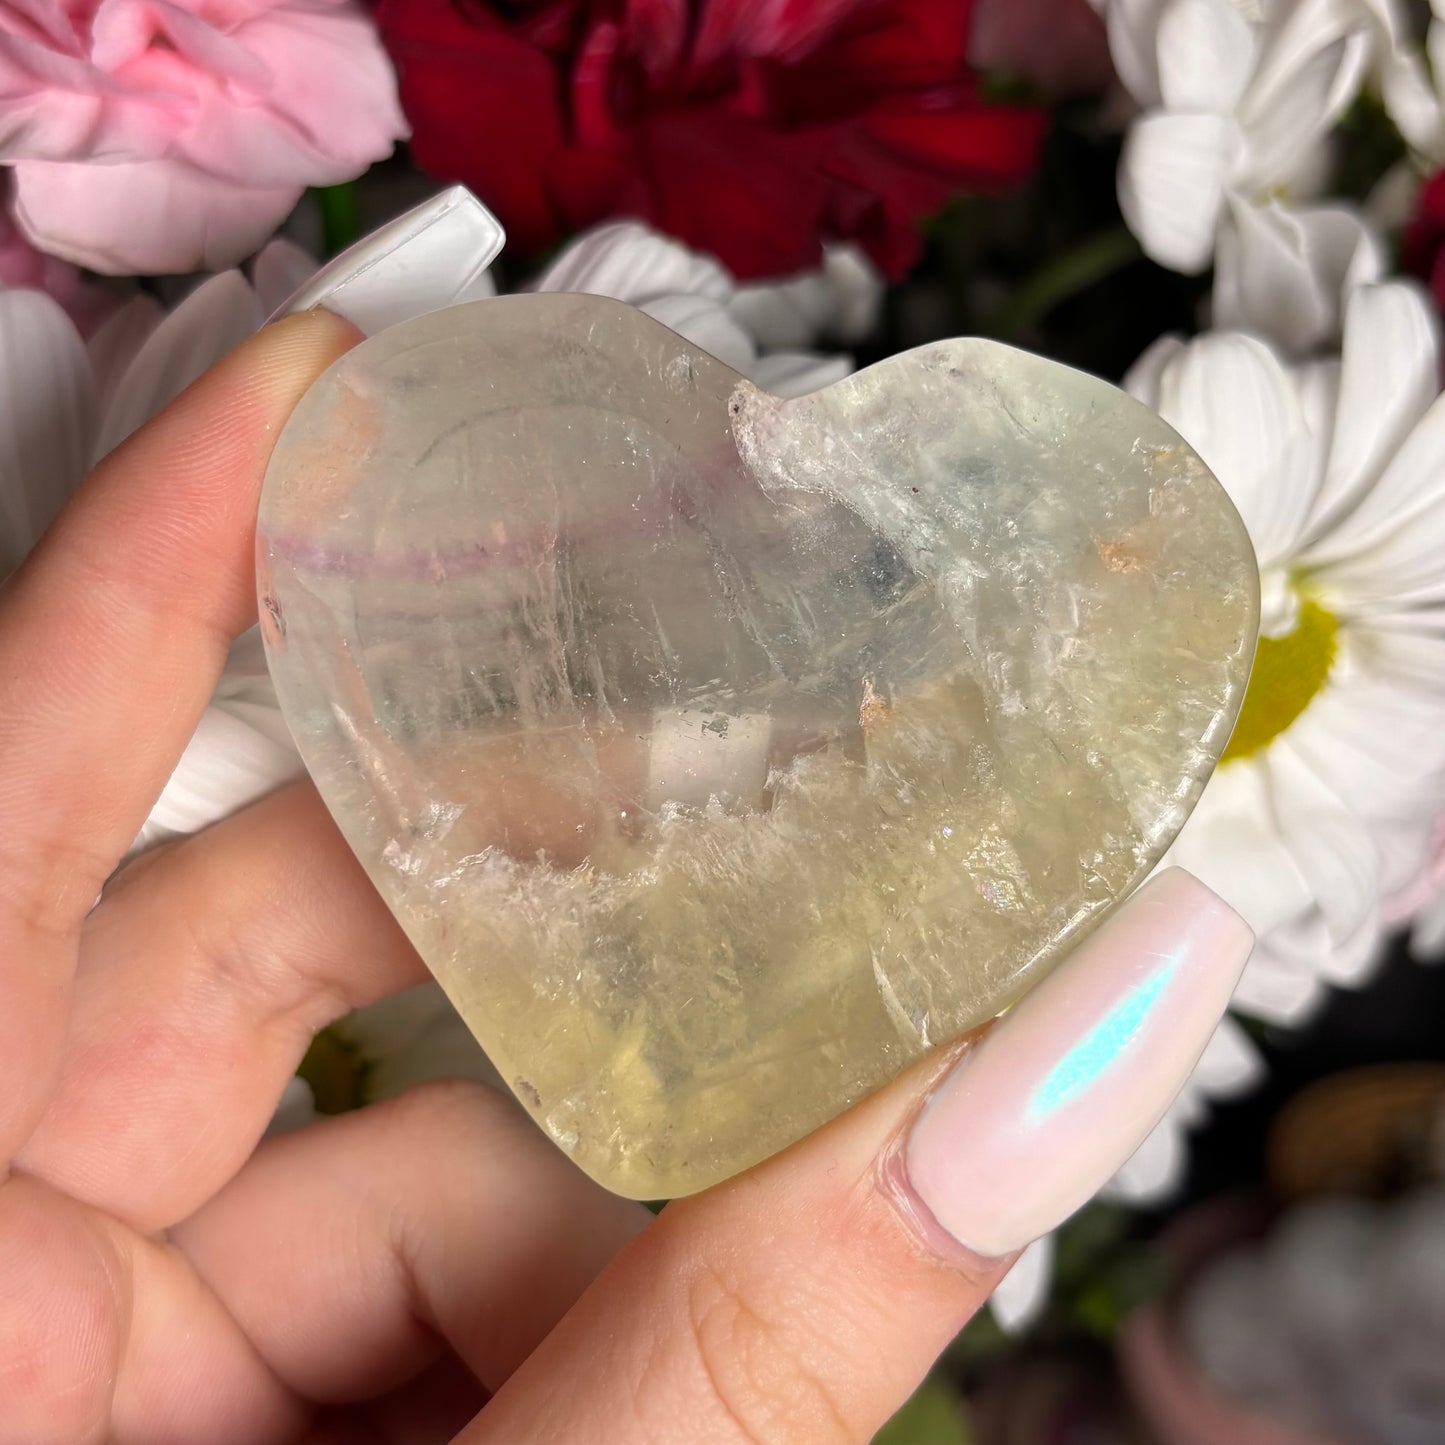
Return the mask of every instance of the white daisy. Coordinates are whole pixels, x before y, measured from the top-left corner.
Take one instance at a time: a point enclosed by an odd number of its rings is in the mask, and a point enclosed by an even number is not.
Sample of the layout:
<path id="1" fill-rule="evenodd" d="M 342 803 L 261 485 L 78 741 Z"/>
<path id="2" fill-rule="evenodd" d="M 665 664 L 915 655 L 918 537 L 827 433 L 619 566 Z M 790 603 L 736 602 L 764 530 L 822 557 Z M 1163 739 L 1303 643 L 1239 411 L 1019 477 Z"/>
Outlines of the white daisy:
<path id="1" fill-rule="evenodd" d="M 573 242 L 529 288 L 538 291 L 577 292 L 610 297 L 636 306 L 734 369 L 781 396 L 798 396 L 824 387 L 852 372 L 852 358 L 842 355 L 821 356 L 791 349 L 816 344 L 821 338 L 865 335 L 881 303 L 882 279 L 868 263 L 842 247 L 830 254 L 819 272 L 740 287 L 716 259 L 695 252 L 637 222 L 616 222 L 596 227 Z"/>
<path id="2" fill-rule="evenodd" d="M 1210 465 L 1241 511 L 1260 557 L 1263 635 L 1240 720 L 1224 760 L 1169 855 L 1218 890 L 1252 924 L 1260 940 L 1235 998 L 1238 1009 L 1273 1021 L 1298 1022 L 1319 1002 L 1326 985 L 1358 983 L 1379 954 L 1383 904 L 1422 872 L 1445 797 L 1445 402 L 1439 401 L 1440 347 L 1429 306 L 1412 285 L 1393 283 L 1359 288 L 1348 299 L 1341 357 L 1290 367 L 1258 339 L 1216 332 L 1188 342 L 1164 337 L 1139 360 L 1125 385 L 1174 425 Z"/>
<path id="3" fill-rule="evenodd" d="M 1340 295 L 1347 286 L 1379 278 L 1381 247 L 1353 209 L 1339 203 L 1308 205 L 1325 176 L 1329 132 L 1362 85 L 1373 57 L 1387 41 L 1379 13 L 1360 0 L 1107 0 L 1105 11 L 1112 53 L 1120 79 L 1141 108 L 1125 140 L 1118 180 L 1121 209 L 1147 254 L 1169 269 L 1192 274 L 1216 264 L 1215 325 L 1251 329 L 1294 351 L 1306 351 L 1337 334 Z"/>

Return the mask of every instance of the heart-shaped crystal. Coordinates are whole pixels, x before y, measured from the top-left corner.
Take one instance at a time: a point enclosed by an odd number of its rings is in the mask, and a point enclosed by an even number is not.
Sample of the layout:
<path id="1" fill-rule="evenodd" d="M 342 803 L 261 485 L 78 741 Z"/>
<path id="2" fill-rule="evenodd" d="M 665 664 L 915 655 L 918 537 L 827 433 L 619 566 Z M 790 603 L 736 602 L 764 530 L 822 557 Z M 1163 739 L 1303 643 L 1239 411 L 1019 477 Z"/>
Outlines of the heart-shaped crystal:
<path id="1" fill-rule="evenodd" d="M 801 401 L 777 400 L 638 311 L 597 297 L 541 295 L 479 301 L 390 328 L 339 359 L 305 396 L 278 442 L 266 481 L 258 534 L 263 626 L 281 705 L 317 786 L 371 877 L 520 1100 L 576 1162 L 612 1190 L 639 1197 L 680 1196 L 746 1167 L 830 1118 L 928 1049 L 984 1021 L 1033 981 L 1151 867 L 1179 827 L 1226 742 L 1248 673 L 1258 616 L 1256 563 L 1240 519 L 1198 457 L 1151 412 L 1102 381 L 986 340 L 952 340 L 895 357 Z"/>

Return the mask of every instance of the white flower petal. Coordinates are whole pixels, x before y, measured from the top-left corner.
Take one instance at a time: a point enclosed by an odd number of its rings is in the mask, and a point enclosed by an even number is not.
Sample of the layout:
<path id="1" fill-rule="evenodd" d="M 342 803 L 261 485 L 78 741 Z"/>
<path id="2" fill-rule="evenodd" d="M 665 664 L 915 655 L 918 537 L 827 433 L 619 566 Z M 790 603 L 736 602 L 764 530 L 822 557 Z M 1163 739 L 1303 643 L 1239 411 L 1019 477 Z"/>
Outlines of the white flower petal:
<path id="1" fill-rule="evenodd" d="M 1331 437 L 1329 461 L 1308 530 L 1316 545 L 1305 554 L 1314 563 L 1343 555 L 1354 545 L 1369 545 L 1360 530 L 1361 514 L 1367 523 L 1372 514 L 1393 512 L 1399 501 L 1391 495 L 1382 502 L 1371 493 L 1377 478 L 1404 443 L 1439 391 L 1439 332 L 1427 302 L 1413 285 L 1397 282 L 1359 287 L 1347 298 L 1338 399 Z M 1355 513 L 1342 528 L 1339 520 L 1349 512 Z"/>
<path id="2" fill-rule="evenodd" d="M 1313 446 L 1294 388 L 1278 359 L 1262 342 L 1235 334 L 1210 333 L 1180 350 L 1164 371 L 1156 405 L 1161 415 L 1195 448 L 1226 489 L 1245 522 L 1263 567 L 1289 556 L 1300 534 L 1312 495 Z"/>
<path id="3" fill-rule="evenodd" d="M 1259 938 L 1234 995 L 1231 1007 L 1242 1013 L 1284 1027 L 1297 1027 L 1305 1023 L 1317 1010 L 1326 996 L 1326 988 L 1317 971 L 1317 959 L 1329 948 L 1323 922 L 1318 918 L 1292 929 L 1281 928 Z M 1293 946 L 1284 945 L 1287 937 Z"/>
<path id="4" fill-rule="evenodd" d="M 93 385 L 87 353 L 72 322 L 56 302 L 39 290 L 0 290 L 0 413 L 6 420 L 0 432 L 0 576 L 19 564 L 56 515 L 88 468 L 93 422 Z"/>
<path id="5" fill-rule="evenodd" d="M 1328 935 L 1330 950 L 1319 962 L 1332 981 L 1349 981 L 1364 963 L 1378 931 L 1378 909 L 1381 883 L 1378 852 L 1362 819 L 1348 809 L 1317 766 L 1300 756 L 1287 732 L 1270 748 L 1268 778 L 1278 827 L 1301 874 L 1311 888 Z"/>
<path id="6" fill-rule="evenodd" d="M 217 699 L 232 699 L 278 706 L 259 626 L 252 626 L 240 635 L 232 644 L 215 691 Z"/>
<path id="7" fill-rule="evenodd" d="M 1432 815 L 1440 789 L 1445 783 L 1445 710 L 1439 693 L 1408 685 L 1408 677 L 1380 662 L 1380 654 L 1400 649 L 1413 639 L 1384 635 L 1367 638 L 1357 647 L 1352 629 L 1342 633 L 1344 642 L 1328 683 L 1288 731 L 1288 745 L 1308 768 L 1327 782 L 1349 812 L 1363 820 L 1376 819 L 1393 824 Z M 1376 653 L 1374 658 L 1364 654 L 1367 647 Z"/>
<path id="8" fill-rule="evenodd" d="M 1342 373 L 1340 362 L 1336 357 L 1325 357 L 1299 364 L 1291 369 L 1297 397 L 1304 415 L 1311 442 L 1311 474 L 1321 479 L 1327 475 L 1331 454 L 1331 438 L 1335 427 Z M 1314 514 L 1320 509 L 1319 492 L 1323 487 L 1322 483 L 1304 526 L 1304 538 L 1312 535 Z"/>
<path id="9" fill-rule="evenodd" d="M 1370 21 L 1354 0 L 1302 0 L 1299 4 L 1277 10 L 1256 75 L 1237 115 L 1250 140 L 1237 181 L 1241 189 L 1263 191 L 1295 181 L 1334 122 L 1359 91 L 1367 73 L 1371 49 Z"/>
<path id="10" fill-rule="evenodd" d="M 317 260 L 302 247 L 283 237 L 272 238 L 251 264 L 251 277 L 261 313 L 268 317 L 277 311 L 311 279 L 318 269 Z"/>
<path id="11" fill-rule="evenodd" d="M 1413 36 L 1413 18 L 1397 0 L 1360 0 L 1361 8 L 1374 22 L 1374 69 L 1385 111 L 1410 146 L 1427 154 L 1436 154 L 1443 137 L 1441 104 Z M 1435 75 L 1445 75 L 1444 56 L 1431 56 Z M 1433 51 L 1439 26 L 1432 24 L 1427 45 Z"/>
<path id="12" fill-rule="evenodd" d="M 1191 1074 L 1181 1091 L 1169 1108 L 1168 1114 L 1175 1124 L 1185 1129 L 1195 1128 L 1206 1121 L 1209 1111 L 1207 1100 L 1196 1084 L 1195 1075 Z"/>
<path id="13" fill-rule="evenodd" d="M 1445 725 L 1445 617 L 1436 629 L 1415 631 L 1375 628 L 1373 617 L 1369 634 L 1362 628 L 1349 628 L 1347 657 L 1358 657 L 1373 679 L 1397 695 L 1397 705 L 1404 714 L 1426 708 Z M 1445 755 L 1445 735 L 1441 735 L 1442 746 L 1436 756 Z"/>
<path id="14" fill-rule="evenodd" d="M 1320 978 L 1334 987 L 1361 987 L 1373 977 L 1384 960 L 1386 938 L 1378 910 L 1374 910 L 1369 918 L 1361 923 L 1354 933 L 1332 941 L 1329 953 L 1319 960 L 1317 966 Z"/>
<path id="15" fill-rule="evenodd" d="M 333 1027 L 358 1050 L 370 1066 L 366 1078 L 367 1103 L 388 1098 L 418 1084 L 438 1078 L 468 1078 L 505 1091 L 507 1086 L 438 984 L 429 981 L 357 1010 Z"/>
<path id="16" fill-rule="evenodd" d="M 1053 1235 L 1044 1235 L 1026 1247 L 989 1298 L 989 1309 L 1002 1330 L 1010 1334 L 1020 1333 L 1039 1316 L 1047 1302 L 1053 1274 L 1054 1244 Z"/>
<path id="17" fill-rule="evenodd" d="M 1276 201 L 1257 206 L 1234 198 L 1218 239 L 1213 318 L 1216 327 L 1246 331 L 1297 353 L 1313 349 L 1339 333 L 1342 297 L 1355 286 L 1378 278 L 1383 266 L 1382 248 L 1357 213 L 1345 206 L 1324 206 L 1291 211 Z"/>
<path id="18" fill-rule="evenodd" d="M 1197 113 L 1179 114 L 1157 112 L 1140 117 L 1126 137 L 1118 173 L 1119 202 L 1126 221 L 1150 258 L 1170 269 L 1187 274 L 1199 273 L 1209 264 L 1227 179 L 1234 167 L 1242 144 L 1239 128 L 1231 118 Z"/>
<path id="19" fill-rule="evenodd" d="M 148 337 L 115 390 L 100 427 L 93 455 L 97 461 L 163 408 L 216 361 L 257 329 L 263 318 L 253 290 L 237 270 L 220 273 L 199 285 Z"/>
<path id="20" fill-rule="evenodd" d="M 756 359 L 756 352 L 750 337 L 718 302 L 702 294 L 665 294 L 639 303 L 641 309 L 703 350 L 740 373 L 749 373 Z"/>
<path id="21" fill-rule="evenodd" d="M 812 345 L 824 337 L 853 342 L 868 335 L 876 324 L 883 293 L 883 279 L 866 255 L 853 245 L 833 245 L 826 248 L 823 269 L 779 282 L 761 282 L 739 286 L 727 309 L 762 349 L 795 349 Z"/>
<path id="22" fill-rule="evenodd" d="M 881 273 L 863 250 L 853 243 L 831 243 L 825 246 L 823 272 L 830 292 L 830 311 L 823 333 L 844 343 L 856 343 L 871 334 L 877 325 L 884 297 L 885 283 Z"/>
<path id="23" fill-rule="evenodd" d="M 1316 571 L 1322 585 L 1342 599 L 1342 606 L 1358 615 L 1374 608 L 1445 606 L 1445 429 L 1445 399 L 1437 399 L 1354 510 L 1304 553 L 1302 560 Z"/>
<path id="24" fill-rule="evenodd" d="M 1187 1161 L 1185 1126 L 1171 1110 L 1155 1127 L 1135 1152 L 1115 1174 L 1103 1191 L 1107 1197 L 1123 1199 L 1135 1205 L 1150 1205 L 1163 1202 L 1175 1192 L 1182 1181 Z"/>
<path id="25" fill-rule="evenodd" d="M 716 260 L 699 254 L 637 222 L 620 222 L 594 228 L 568 246 L 533 284 L 532 290 L 600 295 L 638 305 L 671 293 L 692 294 L 725 303 L 733 293 L 733 280 Z"/>
<path id="26" fill-rule="evenodd" d="M 1296 1022 L 1309 1015 L 1327 996 L 1327 986 L 1356 984 L 1361 981 L 1373 959 L 1378 956 L 1382 933 L 1377 908 L 1355 934 L 1340 942 L 1332 937 L 1323 915 L 1313 914 L 1273 933 L 1269 940 L 1269 948 L 1279 968 L 1291 970 L 1312 985 L 1307 1010 Z M 1241 1006 L 1237 992 L 1234 1004 Z"/>
<path id="27" fill-rule="evenodd" d="M 831 291 L 821 271 L 780 283 L 755 283 L 739 287 L 727 308 L 731 317 L 751 335 L 761 348 L 799 348 L 813 344 L 826 329 L 831 308 Z"/>
<path id="28" fill-rule="evenodd" d="M 1382 926 L 1388 931 L 1397 928 L 1433 899 L 1445 884 L 1445 810 L 1437 817 L 1425 817 L 1393 827 L 1376 828 L 1377 844 L 1380 851 L 1383 897 L 1380 910 Z"/>
<path id="29" fill-rule="evenodd" d="M 1229 0 L 1174 0 L 1164 8 L 1158 27 L 1159 87 L 1163 108 L 1178 112 L 1198 111 L 1225 115 L 1233 112 L 1247 89 L 1257 61 L 1258 44 L 1255 29 Z"/>
<path id="30" fill-rule="evenodd" d="M 297 774 L 300 770 L 299 756 L 288 726 L 275 699 L 273 688 L 267 701 L 255 701 L 236 696 L 224 697 L 219 689 L 213 697 L 215 704 L 254 732 L 297 758 Z"/>
<path id="31" fill-rule="evenodd" d="M 1431 69 L 1437 74 L 1445 72 L 1445 34 L 1440 34 L 1438 28 L 1445 19 L 1445 4 L 1440 0 L 1428 0 L 1430 23 L 1427 29 L 1425 46 Z M 1403 19 L 1403 26 L 1398 33 L 1409 35 L 1414 17 L 1407 14 Z"/>
<path id="32" fill-rule="evenodd" d="M 1336 51 L 1341 40 L 1365 33 L 1372 19 L 1360 0 L 1297 0 L 1290 4 L 1280 4 L 1267 0 L 1261 11 L 1266 40 L 1250 98 L 1253 107 L 1267 106 L 1275 91 L 1288 89 L 1296 77 L 1318 60 L 1320 55 Z"/>
<path id="33" fill-rule="evenodd" d="M 1181 866 L 1196 875 L 1241 914 L 1260 938 L 1312 909 L 1314 901 L 1308 885 L 1277 828 L 1269 791 L 1267 764 L 1253 759 L 1228 763 L 1217 770 L 1165 858 L 1164 864 Z"/>
<path id="34" fill-rule="evenodd" d="M 1402 47 L 1393 47 L 1387 50 L 1380 63 L 1381 96 L 1386 112 L 1408 144 L 1437 164 L 1445 157 L 1445 117 L 1440 98 L 1430 80 L 1430 73 L 1417 55 Z M 1445 29 L 1437 20 L 1429 29 L 1431 57 L 1435 75 L 1445 75 L 1445 55 L 1435 56 L 1435 50 L 1445 50 Z"/>
<path id="35" fill-rule="evenodd" d="M 1140 106 L 1156 106 L 1161 103 L 1158 35 L 1167 0 L 1108 0 L 1105 17 L 1111 56 L 1120 82 Z"/>
<path id="36" fill-rule="evenodd" d="M 1219 1023 L 1190 1079 L 1190 1087 L 1213 1099 L 1235 1098 L 1250 1091 L 1262 1082 L 1267 1071 L 1259 1050 L 1239 1022 L 1227 1014 Z"/>
<path id="37" fill-rule="evenodd" d="M 152 297 L 143 293 L 131 298 L 111 315 L 90 338 L 87 347 L 95 383 L 95 411 L 97 416 L 104 415 L 120 382 L 145 341 L 165 317 L 165 309 Z"/>
<path id="38" fill-rule="evenodd" d="M 1187 343 L 1178 334 L 1167 334 L 1160 337 L 1139 356 L 1123 379 L 1122 386 L 1130 394 L 1154 410 L 1158 410 L 1165 376 L 1170 365 L 1185 349 Z"/>
<path id="39" fill-rule="evenodd" d="M 1363 213 L 1371 226 L 1380 234 L 1394 234 L 1401 230 L 1411 218 L 1421 183 L 1420 175 L 1414 164 L 1406 158 L 1391 166 L 1369 190 L 1362 207 Z"/>
<path id="40" fill-rule="evenodd" d="M 181 759 L 133 845 L 132 853 L 177 836 L 192 834 L 233 813 L 301 774 L 303 768 L 294 750 L 262 734 L 218 705 L 208 706 Z"/>
<path id="41" fill-rule="evenodd" d="M 779 397 L 794 398 L 820 390 L 849 375 L 853 370 L 852 358 L 846 355 L 820 356 L 800 353 L 778 352 L 757 359 L 749 368 L 749 377 L 761 387 Z"/>
<path id="42" fill-rule="evenodd" d="M 1260 573 L 1260 610 L 1259 633 L 1262 638 L 1281 638 L 1292 635 L 1299 627 L 1302 604 L 1295 580 L 1286 563 L 1278 562 L 1262 569 Z"/>
<path id="43" fill-rule="evenodd" d="M 1445 957 L 1445 888 L 1438 896 L 1417 914 L 1412 923 L 1410 936 L 1412 953 L 1418 958 L 1435 963 Z"/>

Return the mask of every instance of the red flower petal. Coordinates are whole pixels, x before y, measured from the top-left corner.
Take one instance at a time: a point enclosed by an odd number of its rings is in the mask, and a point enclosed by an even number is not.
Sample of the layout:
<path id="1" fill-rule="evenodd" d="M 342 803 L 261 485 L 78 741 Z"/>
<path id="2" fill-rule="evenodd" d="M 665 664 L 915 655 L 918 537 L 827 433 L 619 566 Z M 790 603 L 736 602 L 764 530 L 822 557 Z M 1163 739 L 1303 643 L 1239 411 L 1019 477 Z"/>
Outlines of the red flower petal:
<path id="1" fill-rule="evenodd" d="M 652 75 L 664 75 L 682 62 L 691 22 L 687 0 L 626 0 L 625 18 L 622 25 L 642 66 Z"/>
<path id="2" fill-rule="evenodd" d="M 381 0 L 377 17 L 398 69 L 418 163 L 441 178 L 463 180 L 497 211 L 519 250 L 544 248 L 563 230 L 617 214 L 634 214 L 723 259 L 741 277 L 782 274 L 815 264 L 828 236 L 857 236 L 889 275 L 898 275 L 918 253 L 917 222 L 959 191 L 996 188 L 1020 178 L 1033 165 L 1044 121 L 1034 113 L 981 106 L 966 64 L 968 0 L 667 0 L 407 0 Z"/>
<path id="3" fill-rule="evenodd" d="M 545 53 L 520 40 L 496 22 L 467 20 L 445 0 L 383 0 L 377 11 L 378 24 L 397 68 L 402 105 L 413 128 L 412 153 L 423 170 L 441 180 L 463 182 L 497 212 L 514 244 L 524 250 L 542 249 L 557 240 L 561 222 L 545 181 L 548 160 L 564 142 L 556 67 Z"/>
<path id="4" fill-rule="evenodd" d="M 820 226 L 828 187 L 821 168 L 830 140 L 825 134 L 779 135 L 760 123 L 718 108 L 662 117 L 638 130 L 635 177 L 621 198 L 622 205 L 697 249 L 716 255 L 740 278 L 790 274 L 819 264 L 821 254 Z"/>
<path id="5" fill-rule="evenodd" d="M 861 13 L 813 56 L 810 63 L 841 76 L 851 74 L 868 85 L 870 94 L 879 94 L 886 90 L 958 79 L 965 71 L 968 53 L 972 6 L 969 0 L 892 0 Z"/>
<path id="6" fill-rule="evenodd" d="M 692 49 L 692 65 L 699 70 L 726 56 L 776 59 L 786 63 L 796 62 L 824 41 L 840 24 L 849 21 L 861 10 L 881 8 L 878 0 L 762 0 L 701 0 L 695 40 Z"/>
<path id="7" fill-rule="evenodd" d="M 871 111 L 859 131 L 870 142 L 867 148 L 881 161 L 887 159 L 918 172 L 928 172 L 950 188 L 991 189 L 1014 185 L 1033 169 L 1046 125 L 1042 113 L 1023 108 L 974 106 L 935 110 L 886 104 Z"/>
<path id="8" fill-rule="evenodd" d="M 1430 281 L 1433 287 L 1441 251 L 1445 246 L 1445 168 L 1436 172 L 1424 182 L 1416 196 L 1412 218 L 1401 232 L 1400 245 L 1401 266 L 1406 272 Z"/>

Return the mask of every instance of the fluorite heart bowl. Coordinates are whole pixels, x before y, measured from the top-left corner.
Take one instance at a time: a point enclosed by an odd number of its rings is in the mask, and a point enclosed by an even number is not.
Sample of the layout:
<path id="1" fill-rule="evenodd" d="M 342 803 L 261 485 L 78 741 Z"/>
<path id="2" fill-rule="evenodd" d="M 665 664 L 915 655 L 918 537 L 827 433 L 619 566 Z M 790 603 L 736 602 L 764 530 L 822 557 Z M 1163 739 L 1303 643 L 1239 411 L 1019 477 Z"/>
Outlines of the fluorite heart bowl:
<path id="1" fill-rule="evenodd" d="M 276 443 L 257 531 L 262 628 L 282 709 L 322 796 L 377 887 L 522 1104 L 582 1169 L 632 1197 L 682 1196 L 744 1169 L 831 1118 L 926 1051 L 983 1023 L 1038 978 L 1150 870 L 1188 813 L 1228 738 L 1254 655 L 1259 581 L 1241 520 L 1199 458 L 1151 412 L 1102 381 L 986 340 L 947 341 L 892 358 L 803 400 L 779 401 L 635 309 L 593 297 L 533 294 L 462 305 L 387 329 L 339 359 L 305 396 Z"/>

